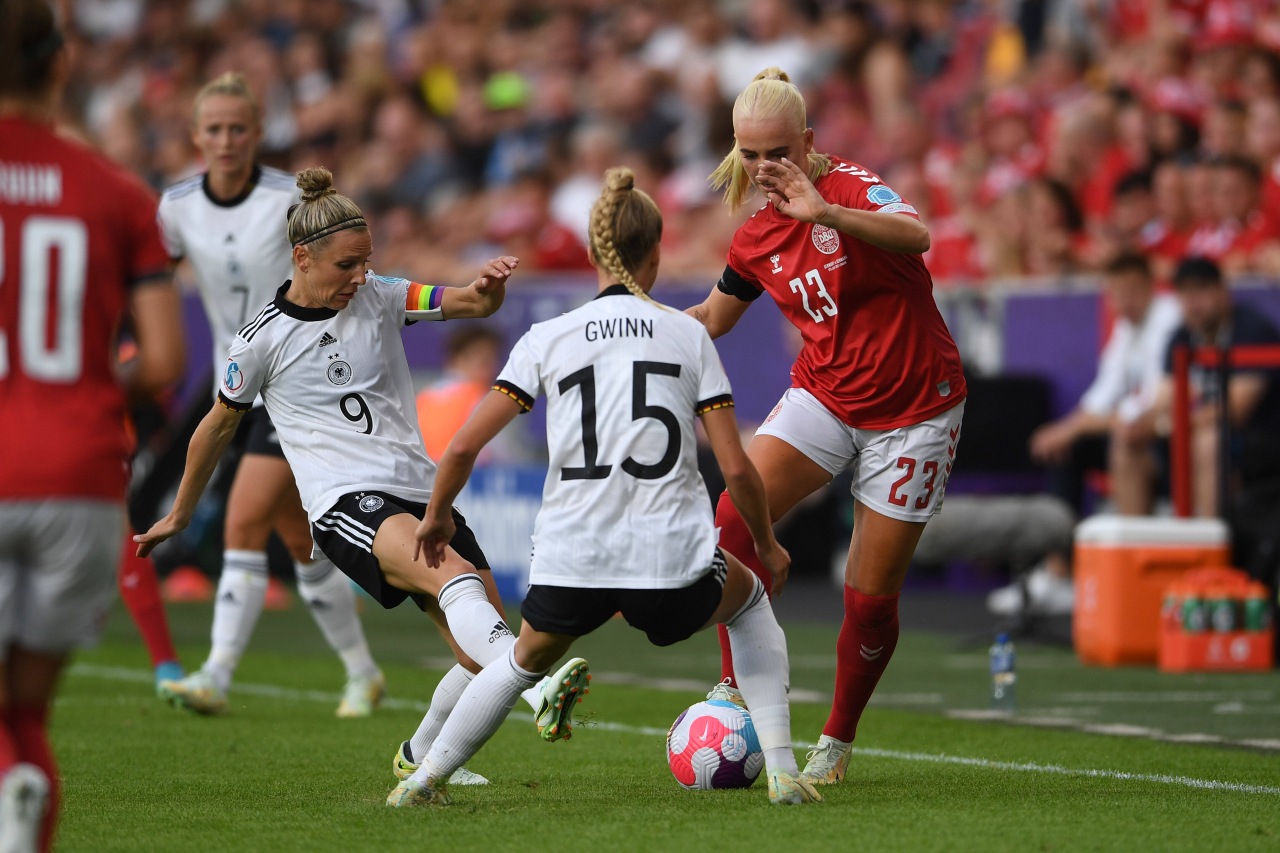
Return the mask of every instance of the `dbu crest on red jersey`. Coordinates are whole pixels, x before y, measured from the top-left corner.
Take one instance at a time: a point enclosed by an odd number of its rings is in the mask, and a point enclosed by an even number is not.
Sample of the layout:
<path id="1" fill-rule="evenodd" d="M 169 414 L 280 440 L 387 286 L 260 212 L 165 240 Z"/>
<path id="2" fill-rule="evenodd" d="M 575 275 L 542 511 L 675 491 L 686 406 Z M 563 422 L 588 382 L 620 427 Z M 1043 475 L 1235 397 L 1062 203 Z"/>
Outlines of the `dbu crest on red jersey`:
<path id="1" fill-rule="evenodd" d="M 834 254 L 840 249 L 840 240 L 837 230 L 815 223 L 812 228 L 811 236 L 814 246 L 822 253 L 828 255 Z"/>

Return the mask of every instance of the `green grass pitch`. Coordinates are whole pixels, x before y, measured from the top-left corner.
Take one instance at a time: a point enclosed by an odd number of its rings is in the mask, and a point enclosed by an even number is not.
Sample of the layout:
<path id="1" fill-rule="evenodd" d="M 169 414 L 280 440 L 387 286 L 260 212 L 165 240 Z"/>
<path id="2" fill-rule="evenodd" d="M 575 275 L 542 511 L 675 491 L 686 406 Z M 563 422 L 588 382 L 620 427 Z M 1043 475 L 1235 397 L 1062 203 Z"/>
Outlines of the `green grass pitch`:
<path id="1" fill-rule="evenodd" d="M 171 709 L 155 700 L 144 653 L 124 611 L 115 613 L 101 647 L 81 654 L 63 684 L 52 728 L 66 790 L 58 851 L 148 851 L 625 850 L 1279 850 L 1280 829 L 1280 678 L 1276 674 L 1173 677 L 1142 669 L 1083 669 L 1066 650 L 1020 647 L 1019 711 L 1015 723 L 978 719 L 986 703 L 985 649 L 960 650 L 952 637 L 907 632 L 861 726 L 848 783 L 824 790 L 826 803 L 796 808 L 771 807 L 762 780 L 745 792 L 684 792 L 666 768 L 663 734 L 680 710 L 702 697 L 718 670 L 718 649 L 710 632 L 666 651 L 648 647 L 641 635 L 617 621 L 576 646 L 597 673 L 570 742 L 547 744 L 537 739 L 524 704 L 468 766 L 494 780 L 488 787 L 454 787 L 452 809 L 394 811 L 385 807 L 395 746 L 412 733 L 446 661 L 447 650 L 424 617 L 407 607 L 389 613 L 366 607 L 365 630 L 390 683 L 391 701 L 370 720 L 334 719 L 342 670 L 297 602 L 290 611 L 266 613 L 238 674 L 229 717 L 208 720 Z M 793 729 L 800 759 L 824 721 L 834 657 L 834 625 L 786 623 L 792 661 Z M 197 665 L 206 653 L 211 606 L 170 606 L 174 630 L 187 666 Z"/>

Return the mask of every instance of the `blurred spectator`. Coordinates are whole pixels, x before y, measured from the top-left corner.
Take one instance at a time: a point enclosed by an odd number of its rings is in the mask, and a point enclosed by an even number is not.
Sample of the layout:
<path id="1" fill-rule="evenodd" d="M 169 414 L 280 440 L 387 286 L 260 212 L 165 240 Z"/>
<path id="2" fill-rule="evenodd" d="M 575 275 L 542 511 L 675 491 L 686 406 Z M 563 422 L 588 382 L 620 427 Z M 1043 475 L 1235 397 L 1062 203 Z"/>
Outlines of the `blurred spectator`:
<path id="1" fill-rule="evenodd" d="M 1274 438 L 1280 434 L 1280 387 L 1276 370 L 1232 369 L 1223 395 L 1214 368 L 1191 367 L 1191 428 L 1193 507 L 1196 516 L 1209 517 L 1219 514 L 1218 474 L 1220 410 L 1224 404 L 1233 431 L 1230 454 L 1234 469 L 1233 486 L 1280 478 L 1280 455 Z M 1165 373 L 1150 414 L 1133 421 L 1133 437 L 1168 434 L 1173 414 L 1172 361 L 1174 348 L 1280 343 L 1280 333 L 1270 321 L 1254 309 L 1233 300 L 1217 264 L 1205 257 L 1187 257 L 1172 276 L 1185 319 L 1171 340 L 1165 363 Z"/>
<path id="2" fill-rule="evenodd" d="M 1253 161 L 1240 156 L 1229 156 L 1212 162 L 1209 167 L 1210 177 L 1208 204 L 1210 215 L 1191 235 L 1187 248 L 1189 254 L 1210 258 L 1232 273 L 1252 270 L 1254 266 L 1254 253 L 1280 237 L 1275 224 L 1261 209 L 1261 172 Z"/>
<path id="3" fill-rule="evenodd" d="M 191 97 L 201 80 L 232 69 L 245 72 L 265 110 L 264 160 L 287 169 L 325 163 L 375 211 L 416 208 L 422 229 L 397 239 L 401 250 L 453 267 L 495 241 L 485 223 L 500 219 L 501 193 L 517 186 L 522 205 L 533 193 L 523 177 L 546 174 L 554 218 L 578 240 L 604 168 L 625 163 L 679 204 L 681 233 L 669 236 L 681 270 L 698 270 L 728 247 L 723 210 L 702 203 L 693 187 L 716 161 L 732 96 L 762 66 L 782 64 L 811 95 L 810 125 L 875 169 L 927 187 L 912 202 L 929 211 L 934 279 L 981 284 L 990 275 L 1015 288 L 1023 275 L 1095 271 L 1134 241 L 1134 227 L 1147 203 L 1133 184 L 1114 192 L 1123 175 L 1147 169 L 1155 211 L 1140 232 L 1158 278 L 1166 277 L 1185 246 L 1191 215 L 1203 215 L 1198 249 L 1220 257 L 1228 272 L 1280 273 L 1280 242 L 1231 235 L 1254 226 L 1225 223 L 1220 208 L 1280 210 L 1280 5 L 1259 0 L 1134 0 L 1085 3 L 867 0 L 646 0 L 636 4 L 342 2 L 272 4 L 261 0 L 166 3 L 72 0 L 68 39 L 75 48 L 67 116 L 108 153 L 159 187 L 197 170 L 185 138 Z M 1244 202 L 1238 174 L 1219 187 L 1217 161 L 1250 159 L 1261 173 L 1260 201 Z M 1073 202 L 1064 201 L 1044 176 L 1066 187 Z M 1076 206 L 1085 228 L 1071 228 Z"/>
<path id="4" fill-rule="evenodd" d="M 1115 321 L 1098 361 L 1098 373 L 1072 412 L 1035 430 L 1030 440 L 1030 456 L 1052 468 L 1052 491 L 1079 516 L 1085 515 L 1085 488 L 1088 472 L 1110 472 L 1111 497 L 1119 514 L 1145 514 L 1151 508 L 1147 490 L 1135 488 L 1131 468 L 1138 467 L 1144 480 L 1149 479 L 1149 443 L 1144 438 L 1133 446 L 1127 443 L 1128 425 L 1147 414 L 1153 405 L 1164 371 L 1164 361 L 1170 337 L 1182 319 L 1178 303 L 1172 296 L 1157 294 L 1147 260 L 1142 255 L 1125 252 L 1109 262 L 1102 283 Z"/>
<path id="5" fill-rule="evenodd" d="M 444 372 L 439 379 L 418 393 L 416 400 L 418 421 L 422 431 L 426 451 L 433 460 L 439 460 L 453 436 L 468 418 L 480 399 L 488 393 L 502 365 L 503 343 L 501 336 L 490 328 L 479 324 L 467 324 L 449 336 L 446 345 Z M 497 442 L 483 452 L 478 460 L 480 464 L 511 460 L 511 455 L 504 450 L 505 442 Z"/>
<path id="6" fill-rule="evenodd" d="M 541 271 L 591 270 L 584 239 L 585 235 L 574 234 L 551 216 L 550 202 L 553 185 L 549 174 L 542 170 L 529 170 L 518 175 L 512 185 L 505 190 L 490 212 L 486 232 L 501 248 L 501 253 L 520 257 L 522 270 Z"/>

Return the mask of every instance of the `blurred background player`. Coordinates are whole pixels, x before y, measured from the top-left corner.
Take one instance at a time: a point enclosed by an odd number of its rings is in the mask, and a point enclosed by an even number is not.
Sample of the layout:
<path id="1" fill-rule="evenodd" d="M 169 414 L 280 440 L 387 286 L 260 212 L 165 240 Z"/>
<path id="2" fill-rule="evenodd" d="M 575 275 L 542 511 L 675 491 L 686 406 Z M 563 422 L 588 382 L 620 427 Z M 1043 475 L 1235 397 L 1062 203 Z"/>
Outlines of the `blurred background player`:
<path id="1" fill-rule="evenodd" d="M 761 482 L 742 449 L 727 376 L 705 331 L 682 314 L 656 303 L 647 295 L 658 274 L 662 217 L 650 196 L 636 189 L 630 169 L 611 169 L 589 219 L 590 256 L 599 274 L 595 300 L 554 320 L 536 325 L 518 342 L 496 385 L 444 454 L 426 515 L 416 534 L 428 565 L 439 565 L 455 532 L 452 508 L 484 445 L 544 393 L 548 396 L 548 436 L 551 470 L 534 531 L 535 547 L 520 636 L 504 658 L 487 667 L 471 683 L 418 770 L 389 794 L 388 806 L 449 805 L 448 776 L 493 736 L 523 690 L 530 689 L 579 638 L 597 629 L 619 612 L 657 646 L 671 645 L 712 624 L 724 623 L 738 653 L 743 692 L 764 751 L 770 800 L 777 805 L 816 802 L 823 798 L 800 778 L 791 747 L 786 644 L 761 583 L 736 560 L 721 553 L 696 462 L 694 423 L 700 418 L 730 490 L 740 503 L 757 551 L 780 592 L 791 560 L 773 536 Z M 576 658 L 568 674 L 552 677 L 565 691 L 555 728 L 569 730 L 572 710 L 588 682 L 586 662 Z"/>
<path id="2" fill-rule="evenodd" d="M 59 803 L 58 772 L 46 731 L 58 678 L 73 649 L 96 642 L 115 590 L 130 446 L 126 431 L 127 395 L 147 396 L 180 378 L 184 365 L 179 302 L 156 225 L 154 197 L 135 178 L 86 147 L 59 136 L 53 126 L 69 62 L 50 7 L 42 0 L 9 0 L 0 6 L 0 266 L 0 419 L 5 426 L 0 448 L 0 850 L 50 850 Z M 139 353 L 118 375 L 116 335 L 125 316 L 129 315 Z"/>
<path id="3" fill-rule="evenodd" d="M 754 300 L 767 291 L 804 341 L 792 370 L 792 385 L 751 440 L 747 450 L 764 483 L 773 521 L 846 469 L 853 473 L 854 527 L 844 575 L 844 616 L 838 639 L 833 706 L 816 749 L 810 753 L 803 778 L 818 785 L 844 780 L 857 723 L 895 648 L 899 634 L 898 599 L 916 545 L 928 519 L 940 508 L 959 439 L 966 387 L 959 354 L 934 301 L 932 281 L 920 255 L 929 248 L 929 234 L 911 204 L 867 170 L 851 162 L 815 152 L 802 93 L 779 68 L 762 70 L 738 97 L 733 110 L 734 147 L 711 177 L 714 186 L 725 188 L 725 202 L 736 211 L 754 185 L 764 193 L 766 203 L 736 232 L 720 282 L 703 303 L 690 309 L 714 338 L 729 332 Z M 770 577 L 753 553 L 751 536 L 729 494 L 724 494 L 715 512 L 721 546 L 747 564 L 768 587 Z M 737 699 L 732 648 L 721 630 L 723 682 L 708 697 Z"/>
<path id="4" fill-rule="evenodd" d="M 263 608 L 268 584 L 268 542 L 273 529 L 293 556 L 299 592 L 327 641 L 343 661 L 347 680 L 337 714 L 340 718 L 371 715 L 385 693 L 385 681 L 370 652 L 357 614 L 355 594 L 346 579 L 325 556 L 313 560 L 311 535 L 293 477 L 268 414 L 259 401 L 246 416 L 237 437 L 243 449 L 227 499 L 222 570 L 215 599 L 211 652 L 200 670 L 181 680 L 161 683 L 162 694 L 176 704 L 201 714 L 218 714 L 227 711 L 227 691 Z M 194 98 L 192 140 L 203 156 L 207 171 L 170 187 L 162 197 L 158 218 L 172 260 L 189 259 L 212 331 L 214 375 L 220 375 L 236 332 L 270 303 L 280 282 L 289 277 L 291 261 L 285 226 L 288 213 L 299 198 L 291 175 L 255 163 L 255 149 L 263 134 L 257 102 L 242 76 L 229 72 L 206 84 Z"/>
<path id="5" fill-rule="evenodd" d="M 158 695 L 164 682 L 182 678 L 184 674 L 170 632 L 158 575 L 153 559 L 137 557 L 132 535 L 136 532 L 130 527 L 121 545 L 118 583 L 120 594 L 148 650 Z M 135 453 L 144 440 L 142 432 L 143 422 L 154 420 L 151 415 L 164 418 L 158 401 L 135 400 L 130 412 L 127 428 Z M 121 370 L 129 370 L 128 364 L 137 354 L 137 349 L 131 340 L 120 345 Z"/>

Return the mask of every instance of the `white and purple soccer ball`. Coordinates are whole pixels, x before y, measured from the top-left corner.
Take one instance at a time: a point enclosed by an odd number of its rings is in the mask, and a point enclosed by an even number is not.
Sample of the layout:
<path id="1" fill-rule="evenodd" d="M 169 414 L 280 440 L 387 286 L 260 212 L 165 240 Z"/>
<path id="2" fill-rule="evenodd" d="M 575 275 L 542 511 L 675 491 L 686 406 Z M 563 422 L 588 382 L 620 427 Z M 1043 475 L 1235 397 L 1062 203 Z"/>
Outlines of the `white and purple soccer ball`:
<path id="1" fill-rule="evenodd" d="M 764 755 L 751 719 L 746 710 L 733 703 L 721 700 L 697 702 L 679 715 L 669 731 L 667 739 L 667 751 L 669 767 L 676 779 L 684 788 L 697 790 L 744 788 L 751 786 L 764 767 Z"/>

